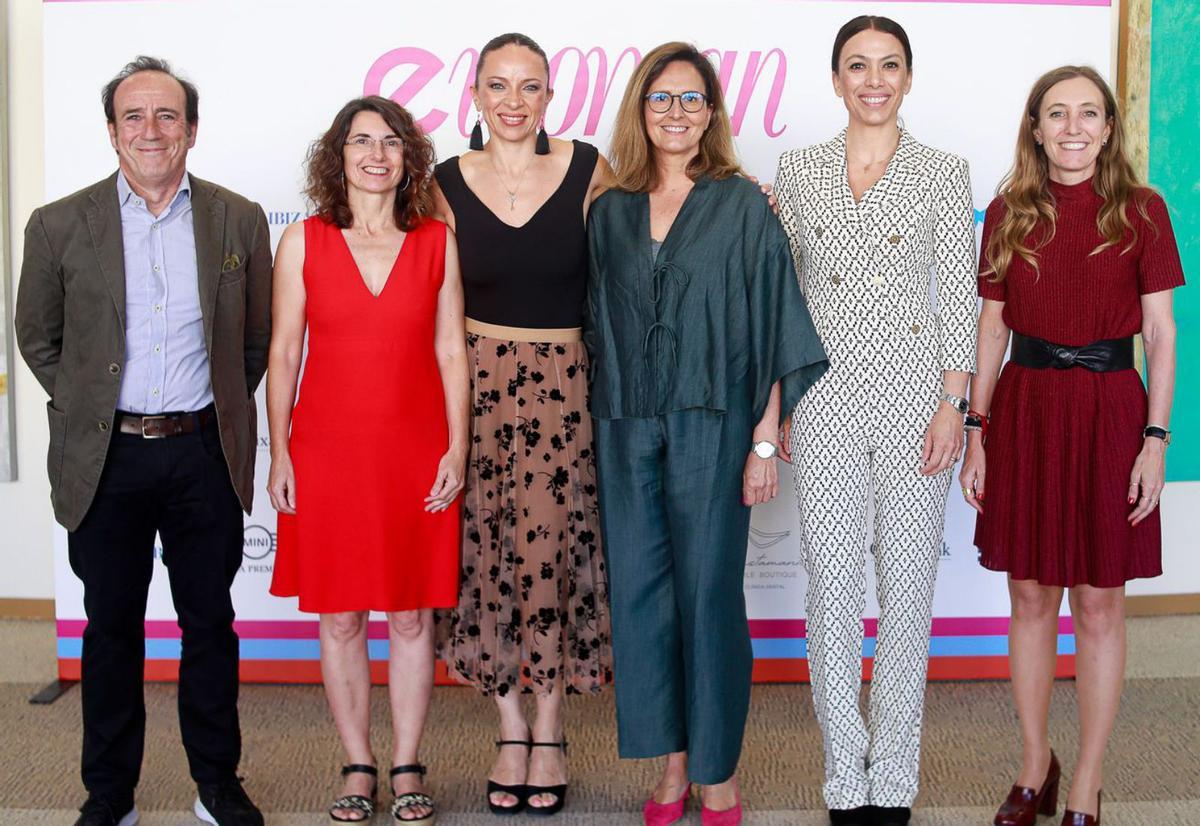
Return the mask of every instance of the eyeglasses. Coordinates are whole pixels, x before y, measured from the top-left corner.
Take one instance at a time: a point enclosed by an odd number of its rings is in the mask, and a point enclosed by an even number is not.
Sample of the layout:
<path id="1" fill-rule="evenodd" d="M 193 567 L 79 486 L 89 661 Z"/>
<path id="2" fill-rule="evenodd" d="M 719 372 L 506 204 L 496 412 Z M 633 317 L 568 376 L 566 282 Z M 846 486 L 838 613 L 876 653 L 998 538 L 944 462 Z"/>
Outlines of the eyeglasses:
<path id="1" fill-rule="evenodd" d="M 688 91 L 678 94 L 674 94 L 663 91 L 655 91 L 645 95 L 644 98 L 651 111 L 657 113 L 666 113 L 672 108 L 674 99 L 678 99 L 683 111 L 689 113 L 697 113 L 707 105 L 707 96 L 703 93 L 696 91 Z"/>
<path id="2" fill-rule="evenodd" d="M 376 145 L 379 144 L 385 153 L 396 154 L 402 152 L 404 145 L 402 139 L 395 137 L 390 137 L 377 140 L 366 136 L 357 136 L 345 142 L 345 146 L 365 151 L 373 151 Z"/>

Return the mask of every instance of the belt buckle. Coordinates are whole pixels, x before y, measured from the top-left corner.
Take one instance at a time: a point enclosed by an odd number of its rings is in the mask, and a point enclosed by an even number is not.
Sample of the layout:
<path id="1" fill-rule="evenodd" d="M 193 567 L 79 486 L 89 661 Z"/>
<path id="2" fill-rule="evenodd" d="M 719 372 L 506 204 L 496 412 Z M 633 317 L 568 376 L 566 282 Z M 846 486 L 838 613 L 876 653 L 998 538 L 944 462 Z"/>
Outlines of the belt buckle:
<path id="1" fill-rule="evenodd" d="M 168 417 L 164 415 L 156 415 L 152 416 L 145 416 L 141 417 L 142 438 L 153 439 L 163 438 L 167 435 L 164 431 L 157 434 L 151 434 L 146 431 L 147 422 L 158 420 L 165 421 Z"/>

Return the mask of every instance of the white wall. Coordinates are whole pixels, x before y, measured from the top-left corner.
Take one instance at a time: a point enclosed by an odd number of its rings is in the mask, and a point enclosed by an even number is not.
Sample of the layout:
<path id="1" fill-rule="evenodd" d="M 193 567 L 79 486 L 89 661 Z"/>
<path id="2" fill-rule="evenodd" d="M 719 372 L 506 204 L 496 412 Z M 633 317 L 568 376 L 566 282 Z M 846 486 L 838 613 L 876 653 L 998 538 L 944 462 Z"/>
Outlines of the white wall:
<path id="1" fill-rule="evenodd" d="M 49 499 L 45 459 L 48 441 L 43 391 L 18 356 L 9 389 L 16 397 L 17 461 L 19 481 L 0 484 L 0 598 L 53 598 L 53 517 Z M 8 228 L 13 273 L 20 272 L 23 230 L 29 215 L 43 200 L 43 95 L 42 0 L 8 0 L 7 15 L 8 31 L 7 54 L 8 65 L 10 224 Z M 98 119 L 100 113 L 98 102 L 95 111 L 86 114 Z"/>
<path id="2" fill-rule="evenodd" d="M 17 447 L 20 481 L 0 484 L 0 598 L 52 598 L 54 594 L 53 559 L 53 521 L 45 472 L 47 440 L 43 392 L 19 358 L 10 388 L 17 400 Z M 43 72 L 43 5 L 41 0 L 8 0 L 8 35 L 10 159 L 10 225 L 11 259 L 14 272 L 18 272 L 22 258 L 21 241 L 27 217 L 44 199 Z M 1192 521 L 1188 515 L 1200 511 L 1200 482 L 1169 485 L 1164 495 L 1164 565 L 1167 575 L 1154 580 L 1134 582 L 1129 589 L 1133 594 L 1200 593 L 1200 556 L 1194 553 L 1196 538 L 1188 533 Z M 98 89 L 104 77 L 80 77 L 80 86 L 96 90 L 92 107 L 80 112 L 79 141 L 105 140 L 98 100 Z M 81 154 L 90 155 L 95 147 L 81 149 Z"/>

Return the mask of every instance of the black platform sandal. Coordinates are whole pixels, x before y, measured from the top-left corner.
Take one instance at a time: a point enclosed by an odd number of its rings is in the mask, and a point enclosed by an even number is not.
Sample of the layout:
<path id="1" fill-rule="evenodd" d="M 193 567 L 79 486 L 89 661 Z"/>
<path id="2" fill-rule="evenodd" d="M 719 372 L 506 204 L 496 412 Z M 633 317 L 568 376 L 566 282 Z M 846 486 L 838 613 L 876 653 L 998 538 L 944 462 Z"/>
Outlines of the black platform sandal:
<path id="1" fill-rule="evenodd" d="M 558 813 L 564 807 L 565 803 L 568 784 L 563 784 L 552 786 L 535 786 L 527 784 L 525 788 L 527 805 L 525 810 L 528 814 L 540 816 L 550 816 Z M 555 802 L 547 806 L 528 805 L 529 798 L 537 795 L 554 795 L 556 798 Z M 531 747 L 543 747 L 560 748 L 565 756 L 567 749 L 567 743 L 565 738 L 560 742 L 533 742 Z"/>
<path id="2" fill-rule="evenodd" d="M 432 826 L 436 816 L 434 800 L 428 794 L 415 792 L 399 794 L 395 796 L 390 811 L 392 817 L 396 823 L 405 824 L 421 824 L 425 826 Z M 389 780 L 401 774 L 416 773 L 424 777 L 427 771 L 425 766 L 421 764 L 408 764 L 394 767 L 389 771 Z M 430 812 L 423 817 L 409 818 L 401 817 L 401 811 L 414 806 L 423 806 L 429 808 Z"/>
<path id="3" fill-rule="evenodd" d="M 489 809 L 493 814 L 503 816 L 514 815 L 525 809 L 527 797 L 527 789 L 526 784 L 506 785 L 487 779 L 486 796 Z M 515 804 L 508 806 L 495 803 L 492 799 L 493 793 L 501 793 L 510 795 L 518 799 Z M 505 746 L 521 745 L 529 748 L 533 745 L 531 740 L 496 740 L 495 744 L 498 750 Z"/>
<path id="4" fill-rule="evenodd" d="M 371 775 L 374 779 L 370 796 L 356 795 L 347 795 L 337 798 L 329 808 L 330 820 L 337 823 L 364 823 L 371 820 L 374 814 L 378 786 L 376 766 L 363 764 L 348 764 L 341 767 L 341 774 L 343 778 L 352 773 L 360 773 Z M 349 809 L 362 813 L 362 817 L 352 817 L 340 816 L 333 814 L 335 809 Z"/>

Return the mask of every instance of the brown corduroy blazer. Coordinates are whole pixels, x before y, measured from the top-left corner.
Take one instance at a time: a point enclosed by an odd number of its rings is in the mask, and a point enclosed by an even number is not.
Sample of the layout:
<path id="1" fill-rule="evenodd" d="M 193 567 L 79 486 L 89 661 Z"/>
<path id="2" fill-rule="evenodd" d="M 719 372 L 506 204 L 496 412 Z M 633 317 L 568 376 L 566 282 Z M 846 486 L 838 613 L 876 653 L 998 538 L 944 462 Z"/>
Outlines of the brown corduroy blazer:
<path id="1" fill-rule="evenodd" d="M 17 342 L 23 357 L 50 398 L 47 407 L 50 435 L 48 471 L 55 518 L 70 531 L 80 526 L 94 498 L 114 427 L 115 411 L 125 359 L 126 294 L 121 219 L 115 175 L 34 211 L 26 227 L 23 261 L 15 311 Z M 226 189 L 192 176 L 191 189 L 199 290 L 212 387 L 222 446 L 234 489 L 247 513 L 251 509 L 257 440 L 255 390 L 266 369 L 270 333 L 271 251 L 268 225 L 262 207 Z"/>

